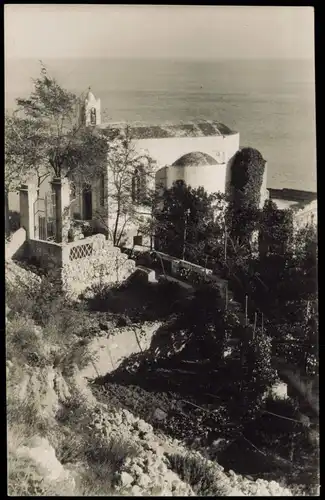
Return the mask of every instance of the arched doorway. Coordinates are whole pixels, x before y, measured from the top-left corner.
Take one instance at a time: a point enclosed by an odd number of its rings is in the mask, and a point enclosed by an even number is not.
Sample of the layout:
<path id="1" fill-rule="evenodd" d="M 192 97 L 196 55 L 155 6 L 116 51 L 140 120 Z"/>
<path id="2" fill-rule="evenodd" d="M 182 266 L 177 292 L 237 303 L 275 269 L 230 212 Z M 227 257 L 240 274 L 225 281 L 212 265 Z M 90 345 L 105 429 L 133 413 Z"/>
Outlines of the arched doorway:
<path id="1" fill-rule="evenodd" d="M 82 204 L 83 208 L 83 220 L 91 220 L 92 218 L 92 193 L 91 186 L 88 184 L 84 184 L 83 189 L 82 195 L 83 197 L 82 201 L 84 202 Z"/>

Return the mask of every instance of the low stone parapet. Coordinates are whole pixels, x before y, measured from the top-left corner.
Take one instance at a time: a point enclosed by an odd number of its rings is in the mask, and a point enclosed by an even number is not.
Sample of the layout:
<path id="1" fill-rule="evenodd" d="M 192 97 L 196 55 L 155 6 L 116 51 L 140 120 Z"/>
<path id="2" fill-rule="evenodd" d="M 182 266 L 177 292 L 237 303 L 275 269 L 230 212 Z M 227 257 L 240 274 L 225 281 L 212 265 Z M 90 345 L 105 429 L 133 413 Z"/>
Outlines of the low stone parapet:
<path id="1" fill-rule="evenodd" d="M 87 238 L 73 242 L 60 244 L 48 241 L 31 239 L 26 242 L 27 246 L 25 256 L 27 260 L 36 259 L 40 268 L 47 272 L 51 272 L 51 278 L 55 279 L 59 282 L 63 290 L 73 297 L 77 297 L 81 293 L 87 288 L 95 284 L 103 283 L 108 284 L 121 283 L 131 275 L 135 269 L 135 264 L 133 260 L 128 259 L 127 255 L 122 253 L 118 247 L 114 247 L 111 242 L 107 241 L 104 235 L 98 234 Z"/>
<path id="2" fill-rule="evenodd" d="M 130 260 L 127 255 L 123 254 L 119 248 L 113 246 L 101 233 L 97 235 L 64 245 L 63 250 L 62 277 L 62 281 L 63 289 L 74 296 L 78 295 L 91 285 L 102 283 L 111 284 L 122 282 L 130 276 L 135 270 L 135 265 L 134 261 Z"/>
<path id="3" fill-rule="evenodd" d="M 17 258 L 19 253 L 22 249 L 25 243 L 26 239 L 26 230 L 22 227 L 15 231 L 12 235 L 10 241 L 7 242 L 5 246 L 5 259 L 6 261 L 11 259 L 15 256 Z"/>

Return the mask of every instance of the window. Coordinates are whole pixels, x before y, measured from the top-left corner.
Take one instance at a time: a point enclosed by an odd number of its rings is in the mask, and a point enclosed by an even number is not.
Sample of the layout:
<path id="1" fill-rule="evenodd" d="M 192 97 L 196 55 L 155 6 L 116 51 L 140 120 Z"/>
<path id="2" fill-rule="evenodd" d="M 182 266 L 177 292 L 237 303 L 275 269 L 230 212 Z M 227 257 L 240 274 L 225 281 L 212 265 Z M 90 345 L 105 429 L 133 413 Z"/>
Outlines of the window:
<path id="1" fill-rule="evenodd" d="M 136 246 L 142 246 L 142 235 L 137 235 L 133 237 L 133 245 Z"/>
<path id="2" fill-rule="evenodd" d="M 102 207 L 104 206 L 105 198 L 105 178 L 104 174 L 101 174 L 100 181 L 100 206 Z"/>
<path id="3" fill-rule="evenodd" d="M 96 125 L 96 110 L 93 106 L 93 108 L 91 108 L 90 115 L 90 121 L 91 125 Z"/>

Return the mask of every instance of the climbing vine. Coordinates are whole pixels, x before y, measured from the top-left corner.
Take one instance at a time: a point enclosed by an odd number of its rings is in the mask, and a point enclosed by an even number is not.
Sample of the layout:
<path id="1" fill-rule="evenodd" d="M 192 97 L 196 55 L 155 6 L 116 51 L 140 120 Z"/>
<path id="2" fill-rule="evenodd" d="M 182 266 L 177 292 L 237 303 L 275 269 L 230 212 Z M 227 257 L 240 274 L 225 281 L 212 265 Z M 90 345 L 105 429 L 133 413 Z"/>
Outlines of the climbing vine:
<path id="1" fill-rule="evenodd" d="M 242 197 L 244 199 L 246 204 L 254 206 L 258 209 L 260 201 L 260 195 L 265 167 L 266 162 L 259 151 L 253 148 L 246 147 L 236 153 L 232 167 L 231 182 L 234 199 L 240 202 Z"/>

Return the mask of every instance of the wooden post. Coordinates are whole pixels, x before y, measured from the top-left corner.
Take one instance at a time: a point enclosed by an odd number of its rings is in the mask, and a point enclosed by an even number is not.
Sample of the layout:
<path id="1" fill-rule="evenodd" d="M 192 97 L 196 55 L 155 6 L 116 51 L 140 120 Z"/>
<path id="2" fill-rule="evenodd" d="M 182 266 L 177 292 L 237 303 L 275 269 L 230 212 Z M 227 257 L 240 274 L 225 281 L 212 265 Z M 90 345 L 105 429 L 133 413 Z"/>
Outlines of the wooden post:
<path id="1" fill-rule="evenodd" d="M 311 301 L 307 300 L 306 309 L 306 322 L 307 322 L 309 318 L 310 308 L 310 302 Z"/>
<path id="2" fill-rule="evenodd" d="M 48 234 L 48 207 L 47 200 L 47 196 L 45 193 L 44 197 L 44 201 L 45 215 L 45 232 L 44 239 L 47 240 Z"/>
<path id="3" fill-rule="evenodd" d="M 245 324 L 247 327 L 248 319 L 248 295 L 246 295 L 245 298 Z"/>
<path id="4" fill-rule="evenodd" d="M 264 330 L 264 314 L 262 313 L 261 326 L 262 334 L 263 336 Z"/>
<path id="5" fill-rule="evenodd" d="M 225 309 L 227 312 L 228 302 L 228 281 L 225 286 L 225 295 L 226 293 L 225 302 Z"/>
<path id="6" fill-rule="evenodd" d="M 185 211 L 184 218 L 184 229 L 183 242 L 183 246 L 182 259 L 184 262 L 185 258 L 186 244 L 187 230 L 188 218 L 190 213 L 190 209 L 188 209 Z"/>
<path id="7" fill-rule="evenodd" d="M 225 264 L 227 261 L 227 228 L 225 223 L 225 229 L 224 246 L 224 254 Z"/>
<path id="8" fill-rule="evenodd" d="M 254 325 L 253 335 L 253 339 L 255 339 L 255 334 L 257 322 L 257 312 L 255 312 Z"/>

